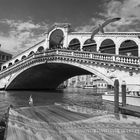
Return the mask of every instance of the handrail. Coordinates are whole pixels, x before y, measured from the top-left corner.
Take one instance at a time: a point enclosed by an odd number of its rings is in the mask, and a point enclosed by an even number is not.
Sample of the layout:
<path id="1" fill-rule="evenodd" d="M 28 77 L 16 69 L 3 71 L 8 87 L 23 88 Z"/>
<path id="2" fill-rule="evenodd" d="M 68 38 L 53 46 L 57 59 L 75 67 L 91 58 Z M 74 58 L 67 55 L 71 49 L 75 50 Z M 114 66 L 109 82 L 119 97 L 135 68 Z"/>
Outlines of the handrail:
<path id="1" fill-rule="evenodd" d="M 64 49 L 54 49 L 52 50 L 48 50 L 43 52 L 37 53 L 36 53 L 25 58 L 12 65 L 11 65 L 8 67 L 0 71 L 0 75 L 1 75 L 11 70 L 12 69 L 21 65 L 24 63 L 25 63 L 32 59 L 37 59 L 39 57 L 54 56 L 58 56 L 56 55 L 62 56 L 75 57 L 85 59 L 104 61 L 109 62 L 121 63 L 129 65 L 137 66 L 140 67 L 140 57 L 132 56 L 127 56 L 111 54 L 103 53 L 92 52 L 80 51 L 76 51 Z"/>

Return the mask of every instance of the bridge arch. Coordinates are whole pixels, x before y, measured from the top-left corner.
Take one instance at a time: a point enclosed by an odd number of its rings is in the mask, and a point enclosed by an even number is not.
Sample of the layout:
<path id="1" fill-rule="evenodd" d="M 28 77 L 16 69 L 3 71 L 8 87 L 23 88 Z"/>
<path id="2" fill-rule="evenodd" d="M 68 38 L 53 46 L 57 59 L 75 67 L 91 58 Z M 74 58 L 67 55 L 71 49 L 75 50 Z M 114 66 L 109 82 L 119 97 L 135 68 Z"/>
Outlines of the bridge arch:
<path id="1" fill-rule="evenodd" d="M 119 53 L 120 55 L 133 56 L 138 56 L 138 46 L 136 42 L 137 41 L 135 41 L 131 39 L 126 39 L 128 40 L 124 40 L 120 45 L 119 49 Z"/>
<path id="2" fill-rule="evenodd" d="M 99 52 L 104 53 L 115 54 L 116 53 L 115 50 L 115 44 L 113 40 L 111 39 L 106 39 L 102 41 L 101 44 L 99 48 Z"/>
<path id="3" fill-rule="evenodd" d="M 63 48 L 63 47 L 64 33 L 62 29 L 56 29 L 52 31 L 51 31 L 48 37 L 49 39 L 49 49 L 52 49 Z"/>
<path id="4" fill-rule="evenodd" d="M 84 51 L 96 52 L 97 50 L 97 45 L 95 40 L 87 39 L 84 43 L 83 47 L 82 48 L 83 52 Z"/>
<path id="5" fill-rule="evenodd" d="M 80 46 L 80 40 L 76 38 L 73 38 L 69 43 L 68 48 L 66 49 L 73 50 L 79 50 L 80 52 L 80 48 L 81 44 Z"/>
<path id="6" fill-rule="evenodd" d="M 46 88 L 46 89 L 50 87 L 51 88 L 56 88 L 59 84 L 68 79 L 74 76 L 79 75 L 85 75 L 94 74 L 101 78 L 105 80 L 108 84 L 113 86 L 114 82 L 105 75 L 95 69 L 88 66 L 77 63 L 58 62 L 54 61 L 56 62 L 48 63 L 41 62 L 43 63 L 32 64 L 32 66 L 28 67 L 25 68 L 15 74 L 8 82 L 6 86 L 6 89 L 35 89 L 33 88 L 41 89 Z"/>

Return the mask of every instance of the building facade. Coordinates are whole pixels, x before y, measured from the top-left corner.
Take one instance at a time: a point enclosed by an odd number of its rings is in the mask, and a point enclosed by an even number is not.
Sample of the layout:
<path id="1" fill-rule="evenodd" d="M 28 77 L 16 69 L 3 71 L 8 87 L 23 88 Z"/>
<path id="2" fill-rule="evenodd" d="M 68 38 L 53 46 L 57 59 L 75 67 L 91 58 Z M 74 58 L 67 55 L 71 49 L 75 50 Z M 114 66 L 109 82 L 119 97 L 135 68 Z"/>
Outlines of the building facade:
<path id="1" fill-rule="evenodd" d="M 107 89 L 109 85 L 102 79 L 97 77 L 98 76 L 92 75 L 82 75 L 80 76 L 76 76 L 69 79 L 68 80 L 68 84 L 67 82 L 68 87 L 75 87 L 79 88 L 90 87 L 94 87 Z"/>
<path id="2" fill-rule="evenodd" d="M 4 51 L 0 50 L 0 66 L 4 63 L 12 58 L 12 54 L 8 53 Z"/>

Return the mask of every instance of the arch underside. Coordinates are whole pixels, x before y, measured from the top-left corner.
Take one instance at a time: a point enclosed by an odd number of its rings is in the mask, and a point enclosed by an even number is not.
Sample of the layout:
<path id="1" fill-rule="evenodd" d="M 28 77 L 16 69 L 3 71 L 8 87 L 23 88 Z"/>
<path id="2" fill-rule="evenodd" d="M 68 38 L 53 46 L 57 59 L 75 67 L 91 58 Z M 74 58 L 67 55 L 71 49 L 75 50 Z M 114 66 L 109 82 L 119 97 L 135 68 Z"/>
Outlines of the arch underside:
<path id="1" fill-rule="evenodd" d="M 83 69 L 81 69 L 77 67 L 69 65 L 63 64 L 49 63 L 45 63 L 40 65 L 34 66 L 24 71 L 15 77 L 8 85 L 6 89 L 8 90 L 13 89 L 23 89 L 27 90 L 31 89 L 56 89 L 59 84 L 73 76 L 87 74 L 91 74 L 91 73 Z"/>
<path id="2" fill-rule="evenodd" d="M 79 65 L 74 65 L 56 62 L 52 63 L 45 63 L 34 66 L 20 73 L 14 78 L 12 79 L 8 85 L 7 84 L 6 90 L 12 90 L 10 89 L 19 90 L 32 90 L 39 89 L 37 90 L 44 89 L 56 89 L 60 83 L 61 84 L 64 81 L 74 76 L 83 75 L 94 74 L 107 81 L 105 76 L 102 76 L 102 74 L 97 74 L 100 72 L 95 73 L 89 68 L 90 69 L 85 69 L 88 67 L 77 64 Z"/>

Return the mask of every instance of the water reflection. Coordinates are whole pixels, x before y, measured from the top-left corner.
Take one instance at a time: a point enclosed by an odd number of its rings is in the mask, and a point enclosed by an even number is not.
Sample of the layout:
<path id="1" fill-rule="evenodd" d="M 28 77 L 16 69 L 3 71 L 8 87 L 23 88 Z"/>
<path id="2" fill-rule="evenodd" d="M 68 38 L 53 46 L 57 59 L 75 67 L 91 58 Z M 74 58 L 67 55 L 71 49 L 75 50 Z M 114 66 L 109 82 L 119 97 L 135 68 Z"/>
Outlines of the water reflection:
<path id="1" fill-rule="evenodd" d="M 10 110 L 10 118 L 11 118 L 8 126 L 9 130 L 7 134 L 8 138 L 15 137 L 15 139 L 20 139 L 21 137 L 25 139 L 45 139 L 45 138 L 57 140 L 58 139 L 64 140 L 69 139 L 78 140 L 76 139 L 83 140 L 92 140 L 96 139 L 107 140 L 139 140 L 140 138 L 140 119 L 135 117 L 130 116 L 126 118 L 125 118 L 121 115 L 118 114 L 117 116 L 113 114 L 96 115 L 96 113 L 94 113 L 92 117 L 92 115 L 86 115 L 79 113 L 75 113 L 71 111 L 68 111 L 56 105 L 51 105 L 47 106 L 38 107 L 31 108 L 27 108 L 16 110 Z M 23 135 L 23 131 L 24 133 L 26 135 Z M 16 121 L 13 119 L 16 118 Z"/>
<path id="2" fill-rule="evenodd" d="M 107 140 L 118 139 L 140 139 L 140 118 L 129 116 L 111 113 L 104 110 L 97 110 L 102 108 L 102 100 L 101 96 L 94 95 L 93 89 L 63 89 L 65 90 L 51 91 L 0 91 L 0 109 L 4 112 L 11 103 L 14 106 L 25 106 L 25 107 L 29 106 L 28 101 L 31 94 L 34 101 L 35 106 L 33 108 L 15 109 L 11 110 L 11 120 L 9 122 L 9 129 L 14 129 L 14 134 L 19 140 L 24 131 L 21 131 L 23 128 L 26 135 L 23 136 L 33 136 L 36 138 L 40 135 L 40 139 L 45 138 L 49 136 L 53 139 L 57 138 L 64 139 L 69 137 L 73 139 L 91 139 L 89 140 L 98 139 L 103 139 Z M 13 136 L 12 131 L 8 131 L 8 137 Z M 12 118 L 16 118 L 16 122 L 12 119 Z M 28 135 L 29 130 L 32 135 Z M 41 129 L 35 129 L 39 127 Z M 88 106 L 90 108 L 85 108 Z M 27 130 L 27 125 L 29 126 Z M 46 131 L 41 131 L 44 129 Z M 50 106 L 43 106 L 48 105 Z"/>
<path id="3" fill-rule="evenodd" d="M 14 107 L 23 106 L 29 106 L 28 102 L 29 100 L 29 96 L 32 95 L 34 101 L 34 105 L 38 106 L 39 105 L 48 105 L 53 104 L 57 102 L 64 103 L 64 102 L 68 103 L 79 104 L 84 104 L 90 106 L 96 107 L 101 106 L 102 102 L 101 98 L 99 99 L 100 98 L 91 94 L 93 94 L 93 90 L 91 89 L 78 89 L 68 88 L 68 89 L 53 91 L 0 91 L 0 109 L 2 114 L 7 108 L 11 103 Z M 96 105 L 97 104 L 99 105 Z"/>

